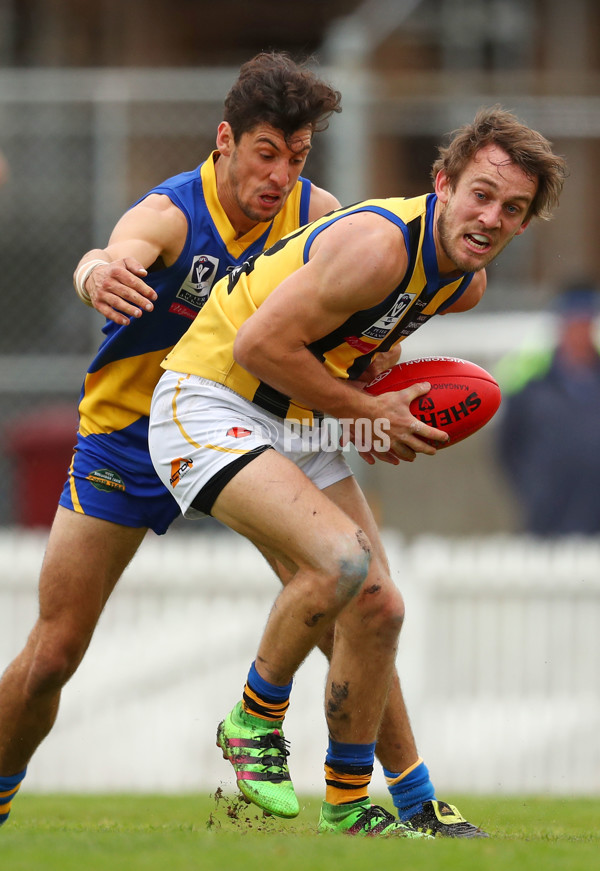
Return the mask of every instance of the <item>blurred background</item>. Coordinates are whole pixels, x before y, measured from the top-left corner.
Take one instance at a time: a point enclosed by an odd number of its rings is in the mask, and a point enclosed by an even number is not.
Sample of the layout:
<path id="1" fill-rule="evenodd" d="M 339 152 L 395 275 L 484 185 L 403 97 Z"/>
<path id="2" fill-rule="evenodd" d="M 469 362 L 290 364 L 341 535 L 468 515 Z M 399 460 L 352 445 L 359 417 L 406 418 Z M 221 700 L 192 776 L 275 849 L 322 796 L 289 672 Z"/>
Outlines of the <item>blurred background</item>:
<path id="1" fill-rule="evenodd" d="M 555 218 L 533 224 L 491 265 L 486 297 L 474 312 L 436 319 L 405 342 L 404 358 L 444 354 L 471 359 L 501 379 L 513 355 L 552 347 L 558 327 L 553 303 L 563 285 L 577 279 L 595 286 L 600 279 L 600 5 L 594 0 L 307 0 L 299 3 L 233 0 L 0 0 L 0 292 L 5 312 L 0 339 L 0 633 L 2 666 L 19 648 L 28 619 L 35 613 L 35 584 L 46 535 L 70 457 L 80 383 L 101 336 L 102 319 L 78 301 L 72 287 L 72 269 L 87 249 L 104 246 L 114 222 L 131 203 L 162 179 L 200 164 L 213 147 L 223 100 L 242 63 L 261 49 L 285 49 L 297 57 L 312 55 L 321 75 L 343 93 L 343 111 L 316 140 L 304 173 L 346 203 L 373 196 L 418 195 L 431 190 L 429 170 L 444 135 L 471 118 L 483 104 L 500 103 L 547 136 L 571 169 Z M 530 539 L 519 503 L 499 460 L 496 446 L 502 411 L 473 439 L 410 465 L 355 468 L 397 559 L 395 570 L 415 616 L 402 647 L 413 718 L 435 781 L 458 788 L 600 791 L 597 688 L 600 557 L 597 535 Z M 188 700 L 201 690 L 182 676 L 196 652 L 175 650 L 165 638 L 164 610 L 187 611 L 192 635 L 204 621 L 222 628 L 227 595 L 182 577 L 196 561 L 213 579 L 231 576 L 227 554 L 215 553 L 214 527 L 180 522 L 167 538 L 147 542 L 148 557 L 135 562 L 64 705 L 73 709 L 44 747 L 69 748 L 70 768 L 53 768 L 54 752 L 43 750 L 33 785 L 79 787 L 82 770 L 90 771 L 89 744 L 113 729 L 121 744 L 120 772 L 142 747 L 139 725 L 148 721 L 138 691 L 142 682 L 150 695 L 178 686 Z M 134 612 L 141 665 L 149 646 L 157 655 L 154 687 L 134 671 L 125 673 L 115 651 L 132 639 L 122 608 L 144 590 L 151 599 Z M 275 590 L 268 574 L 242 549 L 236 572 L 252 571 L 248 600 L 268 603 Z M 170 721 L 150 737 L 152 750 L 190 743 Z M 240 654 L 239 681 L 245 673 L 248 652 L 233 629 L 215 629 L 215 652 L 224 640 Z M 86 783 L 99 788 L 116 783 L 101 755 Z M 305 709 L 314 712 L 316 679 L 307 662 Z M 185 768 L 167 786 L 198 785 L 198 773 Z M 510 724 L 521 729 L 522 758 L 505 738 Z M 459 767 L 449 737 L 459 730 L 466 736 Z M 165 784 L 154 771 L 150 782 L 134 773 L 122 786 Z M 558 733 L 568 776 L 551 763 Z M 201 645 L 204 667 L 214 669 L 219 655 L 209 656 L 205 636 Z M 177 575 L 175 604 L 165 605 L 170 576 Z M 235 701 L 238 685 L 222 675 L 230 694 Z M 199 767 L 210 773 L 214 748 Z M 106 704 L 117 674 L 124 682 Z M 180 609 L 184 594 L 199 605 Z M 115 671 L 103 673 L 110 650 Z M 127 727 L 127 705 L 137 706 Z"/>
<path id="2" fill-rule="evenodd" d="M 0 187 L 1 293 L 7 313 L 0 340 L 0 415 L 3 452 L 0 459 L 0 523 L 36 524 L 52 516 L 71 441 L 74 407 L 84 372 L 99 342 L 101 318 L 77 301 L 71 286 L 72 270 L 85 250 L 104 245 L 117 218 L 138 197 L 163 178 L 200 164 L 213 146 L 222 103 L 241 63 L 263 48 L 287 49 L 297 56 L 313 55 L 322 75 L 343 92 L 343 112 L 315 142 L 305 173 L 346 203 L 370 196 L 421 194 L 431 189 L 429 170 L 443 135 L 471 118 L 479 106 L 499 102 L 542 131 L 568 160 L 571 172 L 553 222 L 535 222 L 489 269 L 489 291 L 474 313 L 436 321 L 406 342 L 404 357 L 443 353 L 468 358 L 494 371 L 499 358 L 553 327 L 545 306 L 565 281 L 584 275 L 597 279 L 600 270 L 599 225 L 600 95 L 600 8 L 591 0 L 574 0 L 566 6 L 558 0 L 309 0 L 297 5 L 268 0 L 207 2 L 193 0 L 109 0 L 0 0 L 0 149 L 5 157 L 4 184 Z M 495 460 L 492 425 L 472 441 L 394 474 L 380 467 L 361 478 L 383 523 L 412 536 L 424 530 L 448 534 L 520 530 L 519 509 Z"/>

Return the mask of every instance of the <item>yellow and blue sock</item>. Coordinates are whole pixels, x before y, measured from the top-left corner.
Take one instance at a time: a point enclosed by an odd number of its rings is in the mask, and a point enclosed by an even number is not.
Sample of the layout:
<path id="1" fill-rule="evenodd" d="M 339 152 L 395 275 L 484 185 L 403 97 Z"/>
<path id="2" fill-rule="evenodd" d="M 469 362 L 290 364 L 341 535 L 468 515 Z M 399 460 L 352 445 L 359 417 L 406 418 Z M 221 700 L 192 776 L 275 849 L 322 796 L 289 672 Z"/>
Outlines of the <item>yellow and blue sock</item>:
<path id="1" fill-rule="evenodd" d="M 421 811 L 424 803 L 435 798 L 435 791 L 431 781 L 428 769 L 421 757 L 414 764 L 401 773 L 395 773 L 383 768 L 386 781 L 400 820 L 408 820 L 415 814 Z"/>
<path id="2" fill-rule="evenodd" d="M 326 793 L 325 800 L 328 805 L 341 805 L 368 800 L 368 792 L 374 764 L 375 743 L 365 744 L 355 744 L 339 742 L 330 738 L 325 763 Z"/>
<path id="3" fill-rule="evenodd" d="M 242 705 L 245 713 L 272 722 L 282 722 L 289 706 L 289 699 L 292 687 L 292 682 L 284 686 L 278 686 L 270 683 L 260 676 L 253 661 L 250 668 L 246 684 L 244 688 Z"/>
<path id="4" fill-rule="evenodd" d="M 27 769 L 25 769 L 19 773 L 8 777 L 0 776 L 0 826 L 7 821 L 10 812 L 12 800 L 18 791 Z"/>

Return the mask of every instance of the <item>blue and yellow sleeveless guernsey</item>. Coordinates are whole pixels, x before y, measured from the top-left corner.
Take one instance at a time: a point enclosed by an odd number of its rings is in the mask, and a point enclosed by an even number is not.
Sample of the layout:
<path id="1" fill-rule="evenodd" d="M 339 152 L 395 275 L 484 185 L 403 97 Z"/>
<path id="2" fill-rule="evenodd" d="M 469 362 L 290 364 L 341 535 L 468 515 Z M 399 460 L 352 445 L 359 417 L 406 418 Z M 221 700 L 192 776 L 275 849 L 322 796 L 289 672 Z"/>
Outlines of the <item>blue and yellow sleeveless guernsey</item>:
<path id="1" fill-rule="evenodd" d="M 166 493 L 152 466 L 147 447 L 148 419 L 153 390 L 162 372 L 160 365 L 165 355 L 180 338 L 206 302 L 215 283 L 245 261 L 288 233 L 308 222 L 311 182 L 300 177 L 280 213 L 270 222 L 260 223 L 238 240 L 216 194 L 215 152 L 201 166 L 168 179 L 150 191 L 136 203 L 153 193 L 166 195 L 179 207 L 187 219 L 188 229 L 185 245 L 177 261 L 167 268 L 149 272 L 145 280 L 159 294 L 152 311 L 122 327 L 109 320 L 103 328 L 105 337 L 85 377 L 79 403 L 80 424 L 75 455 L 60 502 L 65 507 L 132 526 L 150 525 L 158 532 L 154 523 L 146 524 L 115 511 L 116 500 L 100 499 L 97 507 L 81 498 L 87 482 L 100 493 L 126 492 L 146 499 Z M 83 453 L 94 458 L 83 468 Z"/>
<path id="2" fill-rule="evenodd" d="M 161 364 L 166 369 L 200 376 L 224 385 L 278 417 L 307 421 L 317 414 L 263 383 L 234 361 L 233 344 L 238 329 L 285 278 L 308 262 L 312 241 L 333 223 L 348 215 L 366 211 L 375 212 L 395 224 L 402 234 L 408 253 L 409 264 L 404 279 L 384 300 L 372 308 L 355 313 L 335 330 L 309 345 L 311 351 L 334 377 L 356 379 L 369 367 L 375 353 L 388 350 L 413 332 L 435 314 L 442 312 L 459 298 L 471 282 L 473 274 L 469 273 L 450 280 L 439 276 L 433 233 L 433 218 L 437 196 L 431 194 L 411 199 L 393 198 L 366 201 L 334 212 L 287 236 L 218 283 L 201 315 Z"/>

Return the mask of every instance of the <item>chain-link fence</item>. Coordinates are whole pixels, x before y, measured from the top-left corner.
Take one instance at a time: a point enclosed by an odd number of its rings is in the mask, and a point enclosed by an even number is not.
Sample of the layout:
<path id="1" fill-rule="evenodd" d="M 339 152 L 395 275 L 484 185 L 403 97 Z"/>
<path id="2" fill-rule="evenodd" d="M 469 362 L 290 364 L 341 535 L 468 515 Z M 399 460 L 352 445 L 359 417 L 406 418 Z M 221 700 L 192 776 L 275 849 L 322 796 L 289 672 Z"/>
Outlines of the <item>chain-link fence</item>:
<path id="1" fill-rule="evenodd" d="M 164 178 L 199 165 L 213 147 L 224 97 L 238 70 L 144 73 L 47 71 L 3 71 L 0 77 L 0 146 L 9 168 L 8 180 L 0 190 L 0 236 L 2 247 L 0 289 L 5 313 L 0 342 L 0 417 L 3 443 L 0 455 L 0 524 L 23 518 L 35 521 L 35 505 L 29 511 L 22 501 L 37 484 L 40 500 L 49 486 L 53 492 L 47 498 L 55 502 L 68 465 L 69 427 L 74 427 L 76 403 L 84 372 L 100 339 L 101 317 L 77 301 L 70 281 L 74 267 L 86 249 L 106 245 L 112 225 L 131 203 Z"/>
<path id="2" fill-rule="evenodd" d="M 132 202 L 164 178 L 200 164 L 213 147 L 224 98 L 238 71 L 232 68 L 197 70 L 0 70 L 0 147 L 8 162 L 9 178 L 0 189 L 1 295 L 5 311 L 0 342 L 0 525 L 20 520 L 18 498 L 24 498 L 25 484 L 40 494 L 53 473 L 63 480 L 66 470 L 64 427 L 74 427 L 74 410 L 84 372 L 100 339 L 101 318 L 77 300 L 70 281 L 74 267 L 86 249 L 105 245 L 114 222 Z M 344 112 L 332 120 L 330 131 L 317 137 L 305 172 L 317 183 L 331 189 L 344 204 L 362 196 L 411 195 L 431 189 L 423 155 L 424 142 L 433 148 L 444 133 L 471 117 L 478 105 L 495 101 L 492 95 L 449 101 L 440 96 L 394 95 L 394 88 L 370 74 L 350 76 L 343 70 L 319 71 L 344 94 Z M 555 242 L 562 231 L 545 238 L 545 249 L 534 230 L 514 241 L 510 254 L 494 264 L 483 310 L 539 302 L 539 290 L 555 267 L 553 261 L 544 268 L 547 256 L 579 259 L 577 245 L 589 230 L 589 218 L 576 202 L 562 225 L 571 232 L 557 254 Z M 600 114 L 595 97 L 569 101 L 537 100 L 522 94 L 522 116 L 551 136 L 570 137 L 576 154 L 586 147 L 590 162 L 600 140 Z M 582 190 L 585 162 L 572 168 L 576 194 Z M 49 453 L 52 433 L 63 452 L 58 459 Z M 454 354 L 469 357 L 469 348 L 456 347 Z M 55 426 L 43 412 L 49 407 L 56 418 Z"/>

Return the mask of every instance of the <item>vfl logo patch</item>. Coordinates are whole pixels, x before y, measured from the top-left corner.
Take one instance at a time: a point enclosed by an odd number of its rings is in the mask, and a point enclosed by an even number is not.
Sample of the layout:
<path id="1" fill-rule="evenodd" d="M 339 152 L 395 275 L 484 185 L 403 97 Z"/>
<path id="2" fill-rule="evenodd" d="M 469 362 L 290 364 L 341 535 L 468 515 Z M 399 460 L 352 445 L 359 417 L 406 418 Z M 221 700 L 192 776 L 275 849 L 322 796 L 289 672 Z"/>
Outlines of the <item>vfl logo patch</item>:
<path id="1" fill-rule="evenodd" d="M 219 263 L 219 259 L 210 255 L 201 254 L 194 257 L 189 273 L 176 295 L 176 298 L 198 309 L 202 308 L 207 300 L 213 285 Z"/>
<path id="2" fill-rule="evenodd" d="M 126 489 L 123 479 L 117 473 L 112 470 L 106 469 L 99 469 L 90 473 L 86 478 L 97 490 L 107 492 L 117 490 L 124 493 Z"/>
<path id="3" fill-rule="evenodd" d="M 391 309 L 370 327 L 363 331 L 363 336 L 365 336 L 379 340 L 384 339 L 396 325 L 400 318 L 412 303 L 416 295 L 415 293 L 403 293 L 395 302 Z"/>
<path id="4" fill-rule="evenodd" d="M 234 426 L 227 431 L 226 435 L 235 438 L 242 438 L 247 436 L 252 435 L 252 431 L 246 428 L 242 427 Z"/>
<path id="5" fill-rule="evenodd" d="M 174 489 L 181 479 L 193 466 L 193 461 L 189 458 L 177 458 L 171 462 L 171 470 L 170 483 Z"/>

